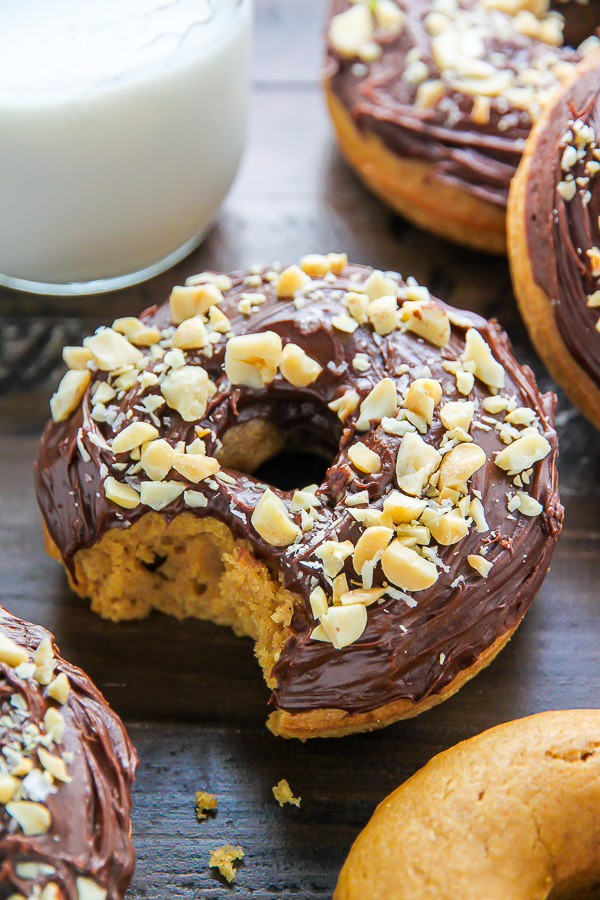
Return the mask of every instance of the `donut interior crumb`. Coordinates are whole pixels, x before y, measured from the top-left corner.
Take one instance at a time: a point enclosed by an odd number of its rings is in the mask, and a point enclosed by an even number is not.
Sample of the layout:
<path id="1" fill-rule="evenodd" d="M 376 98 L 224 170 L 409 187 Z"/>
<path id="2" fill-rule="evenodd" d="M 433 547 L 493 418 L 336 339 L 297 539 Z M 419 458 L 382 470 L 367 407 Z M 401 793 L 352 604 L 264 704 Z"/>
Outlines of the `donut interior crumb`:
<path id="1" fill-rule="evenodd" d="M 209 866 L 218 868 L 221 874 L 226 878 L 228 882 L 232 882 L 235 878 L 237 873 L 233 865 L 234 860 L 241 860 L 244 856 L 244 852 L 241 846 L 235 846 L 226 844 L 211 852 Z"/>
<path id="2" fill-rule="evenodd" d="M 289 626 L 293 613 L 295 596 L 283 587 L 279 576 L 254 556 L 248 542 L 234 537 L 228 527 L 210 516 L 200 519 L 189 513 L 182 513 L 169 524 L 157 512 L 150 512 L 127 530 L 111 529 L 93 548 L 80 550 L 75 559 L 76 579 L 72 586 L 82 596 L 94 596 L 92 607 L 103 616 L 114 621 L 143 617 L 156 609 L 182 619 L 191 616 L 230 626 L 238 636 L 246 635 L 256 640 L 255 652 L 269 687 L 276 685 L 271 673 L 289 633 Z M 58 556 L 58 551 L 49 543 L 50 552 Z"/>
<path id="3" fill-rule="evenodd" d="M 301 799 L 300 797 L 295 797 L 293 794 L 288 781 L 284 778 L 279 781 L 279 783 L 272 788 L 273 794 L 281 807 L 283 807 L 285 803 L 300 807 Z"/>
<path id="4" fill-rule="evenodd" d="M 218 799 L 214 794 L 200 790 L 195 793 L 195 808 L 198 822 L 207 818 L 206 811 L 213 810 L 217 807 Z"/>

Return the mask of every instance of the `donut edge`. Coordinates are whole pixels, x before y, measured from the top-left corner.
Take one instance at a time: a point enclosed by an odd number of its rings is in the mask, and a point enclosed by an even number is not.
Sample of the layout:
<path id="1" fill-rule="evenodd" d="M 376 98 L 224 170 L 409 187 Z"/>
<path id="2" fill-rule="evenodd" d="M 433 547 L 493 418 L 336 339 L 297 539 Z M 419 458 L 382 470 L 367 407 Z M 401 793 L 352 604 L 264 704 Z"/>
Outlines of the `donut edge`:
<path id="1" fill-rule="evenodd" d="M 324 91 L 331 118 L 342 154 L 366 186 L 383 202 L 409 221 L 435 235 L 473 249 L 499 255 L 506 255 L 506 218 L 504 210 L 453 186 L 441 182 L 435 175 L 435 164 L 398 156 L 388 149 L 381 139 L 368 129 L 358 130 L 350 114 L 332 90 L 330 78 L 324 78 Z"/>
<path id="2" fill-rule="evenodd" d="M 571 401 L 577 406 L 593 425 L 600 429 L 600 389 L 570 353 L 560 334 L 555 319 L 552 300 L 535 280 L 530 257 L 527 235 L 526 202 L 529 173 L 534 162 L 539 143 L 547 123 L 551 120 L 557 105 L 579 75 L 589 67 L 600 65 L 600 56 L 594 56 L 578 69 L 574 76 L 556 93 L 529 135 L 522 160 L 510 186 L 507 219 L 507 234 L 509 262 L 513 287 L 519 310 L 538 354 L 553 377 L 562 387 Z"/>
<path id="3" fill-rule="evenodd" d="M 351 714 L 339 709 L 321 709 L 298 713 L 291 713 L 281 709 L 271 713 L 267 721 L 267 726 L 272 733 L 280 737 L 304 740 L 317 737 L 325 738 L 342 737 L 354 734 L 378 730 L 401 720 L 412 718 L 440 704 L 454 695 L 470 680 L 491 663 L 511 638 L 522 620 L 500 637 L 481 654 L 472 666 L 461 671 L 454 680 L 439 693 L 429 695 L 419 702 L 401 698 L 369 712 Z"/>
<path id="4" fill-rule="evenodd" d="M 507 783 L 505 787 L 492 777 L 498 771 L 500 751 L 513 745 L 515 757 L 532 750 L 543 750 L 543 758 L 551 757 L 562 767 L 568 767 L 570 779 L 575 765 L 588 767 L 580 771 L 576 787 L 589 786 L 591 797 L 585 805 L 585 818 L 598 822 L 594 808 L 600 799 L 597 780 L 589 774 L 589 757 L 597 753 L 597 736 L 600 732 L 600 709 L 569 709 L 544 711 L 493 726 L 440 752 L 382 800 L 354 841 L 340 873 L 334 894 L 334 900 L 354 900 L 365 896 L 365 873 L 378 872 L 377 858 L 394 859 L 396 883 L 392 884 L 387 880 L 368 893 L 371 900 L 412 897 L 414 888 L 402 884 L 403 861 L 397 860 L 390 845 L 391 820 L 398 819 L 403 807 L 407 808 L 409 817 L 401 817 L 411 838 L 418 837 L 422 829 L 429 838 L 435 834 L 435 823 L 427 819 L 419 821 L 421 806 L 419 798 L 439 786 L 441 774 L 449 786 L 440 803 L 451 802 L 453 773 L 461 774 L 468 767 L 478 779 L 487 772 L 491 777 L 491 787 L 510 797 L 511 779 L 516 777 L 509 765 L 503 769 Z M 551 873 L 543 886 L 544 896 L 555 896 L 554 888 L 587 887 L 600 876 L 600 863 L 596 852 L 589 852 L 600 831 L 596 825 L 595 835 L 588 843 L 571 840 L 569 858 L 565 866 L 551 856 Z M 444 856 L 434 855 L 423 861 L 410 856 L 411 870 L 426 876 L 427 866 L 444 867 Z M 447 900 L 456 896 L 455 869 L 448 871 L 448 893 L 439 894 L 434 884 L 433 891 L 419 896 Z M 468 878 L 469 831 L 466 827 L 464 833 L 458 831 L 453 835 L 466 854 L 465 874 Z M 536 767 L 534 758 L 530 763 L 529 782 L 539 785 L 540 765 Z M 480 897 L 481 883 L 473 882 L 473 891 L 460 894 L 466 899 Z M 549 851 L 540 836 L 545 823 L 533 816 L 544 854 Z M 461 795 L 454 799 L 463 818 L 467 809 Z M 540 787 L 541 802 L 548 802 L 548 793 Z M 473 808 L 473 820 L 477 830 L 477 811 Z M 424 855 L 432 851 L 425 840 Z M 479 781 L 478 788 L 485 791 L 487 785 Z M 572 896 L 572 892 L 562 893 L 556 897 Z M 503 826 L 510 829 L 510 822 L 505 820 Z M 568 770 L 562 770 L 560 774 L 563 779 Z M 524 841 L 525 853 L 530 846 Z"/>

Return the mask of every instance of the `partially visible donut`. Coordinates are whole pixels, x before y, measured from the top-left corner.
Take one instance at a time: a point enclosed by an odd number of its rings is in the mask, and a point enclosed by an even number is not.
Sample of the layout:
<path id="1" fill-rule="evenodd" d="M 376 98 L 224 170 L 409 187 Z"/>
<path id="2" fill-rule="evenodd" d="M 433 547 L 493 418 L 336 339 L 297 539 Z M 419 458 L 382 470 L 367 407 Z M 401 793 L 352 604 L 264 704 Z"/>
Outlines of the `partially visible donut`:
<path id="1" fill-rule="evenodd" d="M 306 256 L 298 266 L 224 275 L 204 273 L 172 291 L 170 303 L 113 324 L 64 354 L 71 367 L 52 402 L 54 419 L 44 431 L 36 471 L 37 494 L 45 525 L 49 552 L 64 561 L 73 587 L 103 615 L 115 619 L 143 616 L 155 608 L 180 617 L 192 615 L 229 625 L 255 639 L 257 655 L 272 692 L 271 729 L 286 736 L 336 735 L 378 727 L 441 702 L 494 657 L 516 628 L 545 576 L 563 515 L 557 492 L 554 395 L 540 395 L 530 370 L 517 365 L 499 325 L 444 305 L 412 280 L 351 264 L 340 254 Z M 250 474 L 285 445 L 327 455 L 330 465 L 322 483 L 296 492 L 273 489 Z"/>
<path id="2" fill-rule="evenodd" d="M 0 840 L 0 896 L 16 900 L 123 900 L 135 864 L 131 837 L 131 789 L 138 758 L 121 723 L 86 675 L 61 658 L 53 637 L 47 630 L 19 619 L 0 607 Z"/>
<path id="3" fill-rule="evenodd" d="M 328 30 L 325 90 L 341 149 L 362 179 L 380 198 L 416 224 L 444 237 L 483 250 L 505 253 L 505 213 L 510 181 L 517 168 L 527 136 L 555 89 L 567 78 L 582 54 L 598 44 L 590 24 L 586 42 L 578 52 L 562 46 L 563 17 L 549 10 L 546 0 L 332 0 Z M 574 23 L 581 18 L 580 4 L 572 4 Z M 568 29 L 570 36 L 581 37 L 581 28 Z"/>
<path id="4" fill-rule="evenodd" d="M 570 81 L 550 104 L 528 140 L 523 160 L 511 187 L 508 222 L 509 253 L 514 286 L 521 312 L 537 350 L 551 372 L 570 397 L 596 426 L 600 427 L 600 132 L 600 54 L 594 54 L 578 67 Z"/>
<path id="5" fill-rule="evenodd" d="M 442 752 L 382 802 L 353 845 L 338 882 L 333 900 L 492 900 L 538 900 L 579 897 L 578 891 L 600 886 L 600 710 L 571 710 L 548 712 L 500 725 Z"/>

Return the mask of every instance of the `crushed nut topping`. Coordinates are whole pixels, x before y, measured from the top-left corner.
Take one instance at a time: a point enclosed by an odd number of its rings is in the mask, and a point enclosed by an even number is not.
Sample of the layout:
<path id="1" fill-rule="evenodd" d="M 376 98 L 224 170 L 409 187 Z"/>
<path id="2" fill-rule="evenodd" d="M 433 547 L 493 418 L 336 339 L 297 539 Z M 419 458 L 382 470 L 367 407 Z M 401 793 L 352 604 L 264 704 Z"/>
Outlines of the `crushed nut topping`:
<path id="1" fill-rule="evenodd" d="M 343 451 L 336 463 L 336 498 L 315 484 L 287 495 L 270 488 L 263 489 L 247 516 L 249 532 L 292 559 L 301 553 L 316 573 L 307 593 L 315 624 L 310 637 L 342 649 L 359 640 L 368 627 L 369 608 L 391 600 L 416 605 L 413 595 L 433 587 L 446 569 L 444 549 L 490 531 L 481 491 L 491 474 L 512 480 L 505 497 L 508 515 L 539 516 L 544 508 L 534 495 L 534 467 L 552 451 L 536 412 L 507 390 L 505 369 L 472 316 L 445 308 L 422 286 L 393 272 L 352 270 L 344 253 L 310 254 L 291 267 L 257 268 L 236 282 L 215 273 L 202 273 L 170 293 L 171 322 L 160 329 L 133 316 L 120 319 L 84 341 L 84 348 L 68 348 L 64 357 L 71 366 L 52 401 L 54 420 L 63 421 L 86 404 L 93 427 L 78 430 L 77 449 L 87 464 L 92 449 L 100 454 L 101 497 L 113 506 L 117 519 L 126 510 L 159 512 L 176 503 L 197 516 L 208 510 L 217 491 L 231 504 L 240 473 L 220 469 L 220 442 L 210 415 L 227 396 L 296 389 L 313 402 L 316 395 L 336 415 L 344 432 Z M 269 322 L 268 312 L 279 305 L 308 312 L 291 340 L 264 325 L 251 332 L 248 317 L 258 310 L 256 322 Z M 325 301 L 334 342 L 343 349 L 338 358 L 323 356 L 321 345 L 311 339 L 315 321 L 309 306 Z M 61 672 L 56 678 L 46 647 L 35 661 L 36 677 L 61 704 L 68 699 L 68 683 Z M 415 364 L 394 357 L 394 348 L 409 340 L 431 351 Z M 58 782 L 68 775 L 50 749 L 39 765 Z M 493 561 L 473 551 L 464 563 L 485 577 Z M 366 11 L 377 35 L 383 27 L 374 6 Z M 352 540 L 339 538 L 339 523 L 350 524 Z M 453 327 L 463 343 L 449 345 Z M 190 425 L 186 432 L 174 430 L 180 420 Z M 0 655 L 13 652 L 0 643 Z M 382 352 L 373 356 L 372 341 Z"/>
<path id="2" fill-rule="evenodd" d="M 577 62 L 563 51 L 563 16 L 548 9 L 548 3 L 529 0 L 432 0 L 423 21 L 408 7 L 405 14 L 396 0 L 352 0 L 351 6 L 330 19 L 328 37 L 332 52 L 345 59 L 355 59 L 356 74 L 386 77 L 384 50 L 391 45 L 396 51 L 395 38 L 402 38 L 403 67 L 399 73 L 400 84 L 414 88 L 405 101 L 421 109 L 434 110 L 442 125 L 450 129 L 467 116 L 475 129 L 492 125 L 494 133 L 502 134 L 515 126 L 530 127 L 540 116 L 556 89 L 570 77 Z M 599 47 L 598 37 L 592 37 L 579 47 L 579 56 L 586 55 Z M 572 181 L 562 181 L 558 193 L 567 192 L 574 196 L 576 188 Z M 572 156 L 569 152 L 565 158 L 566 172 Z"/>
<path id="3" fill-rule="evenodd" d="M 9 830 L 17 840 L 19 832 L 28 838 L 47 835 L 52 829 L 52 816 L 47 800 L 73 780 L 69 770 L 74 755 L 64 749 L 65 718 L 56 705 L 67 703 L 69 695 L 69 680 L 63 671 L 54 677 L 56 663 L 53 646 L 49 638 L 44 638 L 33 653 L 3 633 L 0 637 L 0 664 L 10 670 L 10 677 L 0 674 L 2 685 L 2 700 L 0 704 L 0 803 L 10 820 Z M 35 887 L 31 896 L 44 900 L 58 900 L 62 895 L 57 884 L 47 877 L 55 874 L 55 869 L 42 863 L 20 860 L 17 852 L 15 864 L 19 877 L 26 880 L 41 877 L 46 879 L 43 890 Z M 42 721 L 38 719 L 40 707 L 29 709 L 28 694 L 19 689 L 19 679 L 23 682 L 31 681 L 43 693 L 39 700 L 46 706 Z M 85 892 L 85 885 L 78 895 L 85 900 L 106 897 L 106 891 L 90 879 L 85 879 L 98 893 Z"/>

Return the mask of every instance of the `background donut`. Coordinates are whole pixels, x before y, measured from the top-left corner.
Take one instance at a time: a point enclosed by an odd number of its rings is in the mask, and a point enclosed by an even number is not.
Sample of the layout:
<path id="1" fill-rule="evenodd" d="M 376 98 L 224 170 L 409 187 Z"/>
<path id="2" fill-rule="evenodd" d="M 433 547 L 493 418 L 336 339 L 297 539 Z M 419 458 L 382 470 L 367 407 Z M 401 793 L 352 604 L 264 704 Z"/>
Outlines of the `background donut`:
<path id="1" fill-rule="evenodd" d="M 49 631 L 15 617 L 0 607 L 0 708 L 2 755 L 0 759 L 0 880 L 3 896 L 44 900 L 121 900 L 127 890 L 135 864 L 131 837 L 131 789 L 137 763 L 136 754 L 118 717 L 110 710 L 101 694 L 82 671 L 62 659 Z"/>
<path id="2" fill-rule="evenodd" d="M 517 168 L 529 131 L 558 85 L 568 77 L 582 53 L 598 43 L 594 36 L 578 52 L 562 46 L 562 18 L 543 2 L 467 2 L 463 0 L 379 0 L 374 4 L 333 0 L 328 32 L 325 90 L 340 147 L 361 178 L 383 200 L 412 221 L 437 234 L 476 248 L 500 253 L 506 250 L 505 216 L 509 185 Z M 579 4 L 557 4 L 569 13 L 567 36 L 578 39 L 592 35 L 591 21 L 598 25 L 596 6 L 582 13 Z"/>
<path id="3" fill-rule="evenodd" d="M 542 713 L 495 727 L 441 753 L 382 802 L 354 844 L 342 870 L 333 900 L 454 900 L 459 897 L 463 900 L 543 900 L 548 897 L 575 897 L 580 889 L 597 887 L 600 880 L 600 711 L 593 709 Z"/>
<path id="4" fill-rule="evenodd" d="M 501 328 L 475 315 L 447 307 L 410 279 L 347 264 L 344 254 L 306 256 L 299 265 L 223 276 L 204 272 L 185 287 L 173 289 L 170 302 L 135 319 L 121 319 L 64 354 L 71 368 L 52 401 L 54 417 L 42 439 L 35 480 L 50 552 L 64 561 L 73 587 L 103 615 L 115 619 L 143 616 L 151 610 L 208 618 L 255 638 L 257 655 L 272 693 L 271 729 L 286 736 L 336 735 L 378 727 L 437 704 L 488 663 L 514 632 L 545 575 L 563 516 L 557 492 L 554 396 L 539 394 L 531 370 L 517 366 Z M 282 445 L 302 445 L 327 456 L 329 466 L 320 484 L 289 492 L 274 489 L 250 474 Z"/>
<path id="5" fill-rule="evenodd" d="M 514 286 L 520 310 L 538 352 L 553 375 L 573 401 L 596 426 L 600 427 L 600 263 L 600 181 L 598 177 L 600 128 L 600 54 L 594 54 L 579 66 L 569 84 L 555 97 L 529 138 L 523 160 L 511 187 L 508 222 L 509 253 Z"/>

